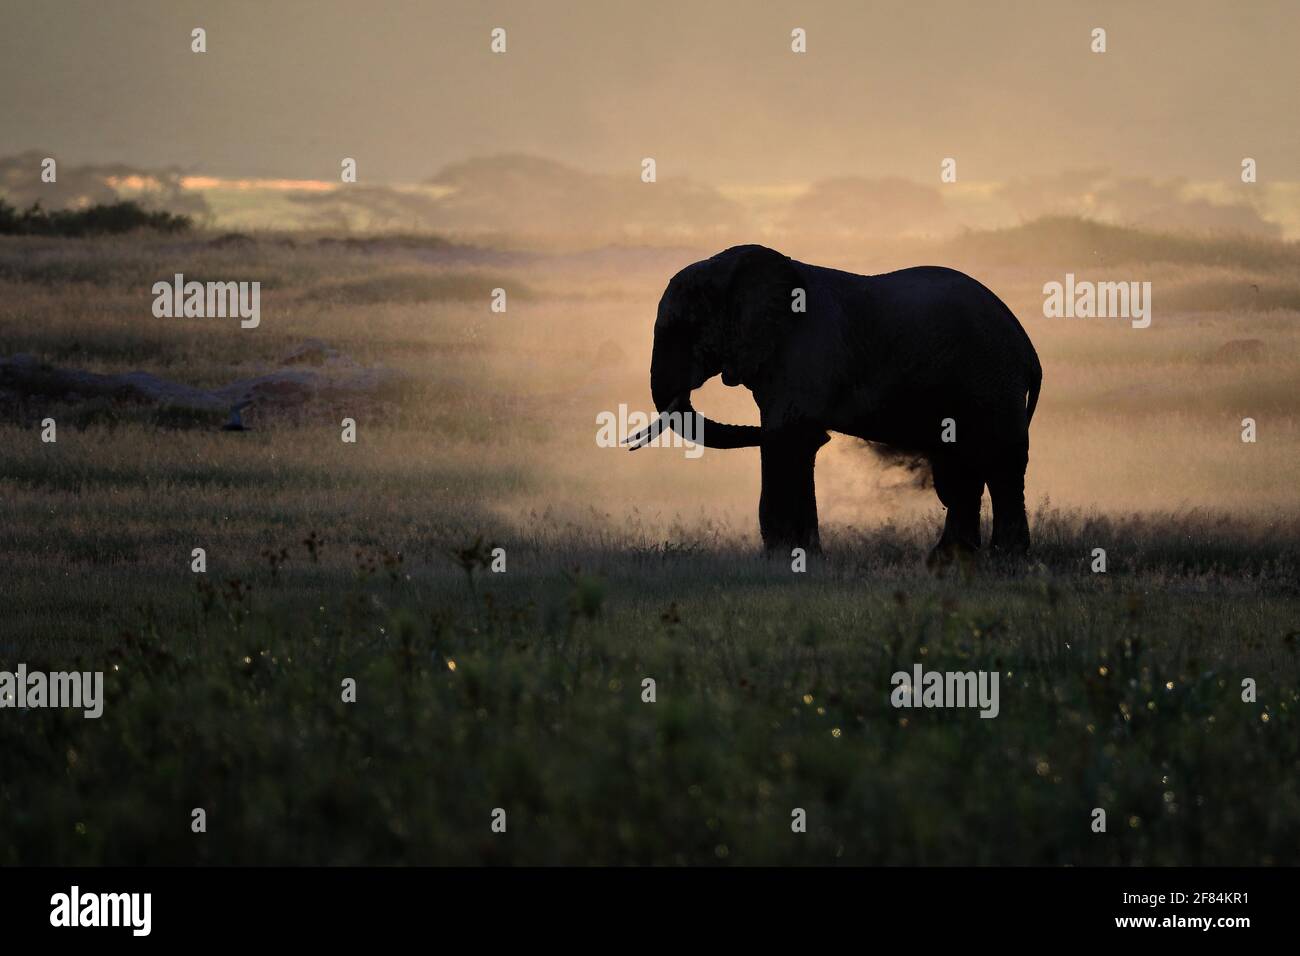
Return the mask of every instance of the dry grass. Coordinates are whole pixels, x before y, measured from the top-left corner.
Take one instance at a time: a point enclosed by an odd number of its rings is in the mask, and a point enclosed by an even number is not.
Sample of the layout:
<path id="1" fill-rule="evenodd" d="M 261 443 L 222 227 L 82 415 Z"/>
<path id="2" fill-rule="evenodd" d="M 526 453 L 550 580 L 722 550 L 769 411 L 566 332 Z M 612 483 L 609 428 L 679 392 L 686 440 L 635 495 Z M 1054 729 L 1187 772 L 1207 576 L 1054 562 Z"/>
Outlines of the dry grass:
<path id="1" fill-rule="evenodd" d="M 733 861 L 994 862 L 1292 862 L 1300 810 L 1292 797 L 1262 805 L 1294 777 L 1300 546 L 1293 250 L 1170 244 L 1126 236 L 1121 277 L 1154 282 L 1155 321 L 1143 331 L 1113 320 L 1043 320 L 1041 289 L 1069 259 L 1036 253 L 1051 233 L 1018 238 L 967 242 L 957 258 L 1017 310 L 1044 360 L 1044 392 L 1034 424 L 1029 490 L 1037 563 L 1019 577 L 983 570 L 967 581 L 926 577 L 919 563 L 940 522 L 937 504 L 845 437 L 825 448 L 817 478 L 828 556 L 802 577 L 756 555 L 757 453 L 598 449 L 597 412 L 648 406 L 647 365 L 655 300 L 672 269 L 712 249 L 447 262 L 422 245 L 365 250 L 263 237 L 251 245 L 144 238 L 113 242 L 0 240 L 0 351 L 101 371 L 149 370 L 195 385 L 216 385 L 264 370 L 307 337 L 406 375 L 397 396 L 357 410 L 358 443 L 339 441 L 339 407 L 287 419 L 253 408 L 250 433 L 227 435 L 202 418 L 161 421 L 132 411 L 5 401 L 0 661 L 118 663 L 104 722 L 65 721 L 56 713 L 3 722 L 5 741 L 45 768 L 26 783 L 0 785 L 0 815 L 27 821 L 0 841 L 3 862 L 192 860 L 195 849 L 132 823 L 189 807 L 223 801 L 236 823 L 198 858 L 223 862 L 718 860 L 722 844 Z M 880 704 L 891 665 L 921 655 L 1023 675 L 995 730 L 950 719 L 908 731 Z M 150 315 L 151 283 L 174 273 L 267 281 L 258 330 L 227 320 L 157 320 Z M 512 856 L 469 835 L 479 812 L 455 794 L 517 805 L 534 838 Z M 479 574 L 473 591 L 449 553 L 480 538 L 507 547 L 508 574 Z M 1085 813 L 1098 802 L 1141 817 L 1148 829 L 1090 842 Z M 779 838 L 790 800 L 816 807 L 825 828 L 800 849 Z M 757 420 L 747 394 L 711 383 L 696 403 L 722 419 Z M 338 674 L 361 673 L 375 710 L 336 711 Z M 1185 291 L 1249 280 L 1261 288 L 1259 309 Z M 661 677 L 667 702 L 648 723 L 634 693 L 648 672 Z M 1169 682 L 1182 689 L 1136 732 L 1130 716 Z M 1248 713 L 1232 692 L 1241 674 L 1261 678 L 1261 703 Z M 1215 357 L 1223 343 L 1248 337 L 1265 343 L 1255 360 Z M 1097 666 L 1121 661 L 1133 684 L 1097 686 Z M 177 731 L 140 749 L 130 743 L 163 716 Z M 887 262 L 898 250 L 841 250 L 839 261 Z M 60 422 L 57 444 L 41 444 L 35 421 L 50 413 Z M 509 312 L 490 313 L 487 289 L 510 289 Z M 363 757 L 371 768 L 366 789 L 343 784 Z M 998 821 L 1008 792 L 1019 802 L 1014 828 Z M 1258 419 L 1259 442 L 1240 442 L 1242 417 Z M 192 548 L 207 549 L 208 574 L 190 573 Z M 1108 575 L 1088 570 L 1095 547 L 1108 550 Z M 1249 788 L 1232 767 L 1242 753 L 1253 762 Z M 1173 815 L 1156 770 L 1177 781 Z M 917 261 L 944 261 L 938 247 L 905 252 Z M 393 724 L 381 700 L 412 708 Z M 301 802 L 283 799 L 289 772 Z"/>

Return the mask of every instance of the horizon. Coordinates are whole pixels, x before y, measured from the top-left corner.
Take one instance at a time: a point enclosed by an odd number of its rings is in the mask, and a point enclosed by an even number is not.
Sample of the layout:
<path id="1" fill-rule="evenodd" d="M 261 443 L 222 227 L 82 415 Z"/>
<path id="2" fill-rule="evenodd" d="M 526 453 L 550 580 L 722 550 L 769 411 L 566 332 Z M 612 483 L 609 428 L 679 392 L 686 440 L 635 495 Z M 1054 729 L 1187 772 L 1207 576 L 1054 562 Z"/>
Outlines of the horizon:
<path id="1" fill-rule="evenodd" d="M 392 228 L 393 204 L 404 197 L 413 204 L 411 231 L 464 233 L 500 231 L 483 202 L 503 191 L 536 196 L 541 204 L 580 205 L 612 222 L 630 201 L 644 208 L 654 196 L 632 175 L 534 154 L 500 152 L 446 165 L 420 180 L 356 183 L 318 179 L 220 176 L 203 170 L 57 162 L 62 179 L 55 194 L 33 174 L 46 159 L 44 150 L 30 149 L 0 158 L 0 198 L 21 209 L 39 201 L 45 208 L 84 208 L 106 198 L 140 200 L 147 206 L 191 215 L 211 229 L 315 230 L 321 226 L 303 218 L 311 204 L 337 202 L 335 228 L 369 233 Z M 1096 169 L 1026 180 L 968 180 L 939 185 L 901 176 L 845 176 L 751 184 L 693 179 L 661 180 L 648 188 L 709 195 L 758 235 L 780 235 L 785 227 L 801 233 L 817 226 L 793 220 L 804 201 L 826 203 L 826 193 L 868 204 L 861 210 L 864 230 L 907 237 L 944 237 L 965 230 L 1006 228 L 1048 216 L 1069 216 L 1160 232 L 1246 233 L 1290 241 L 1300 239 L 1300 181 L 1255 183 L 1247 192 L 1216 180 L 1153 179 Z M 660 225 L 685 235 L 700 230 L 708 215 L 680 204 L 663 213 Z M 436 220 L 448 203 L 470 202 L 454 227 L 444 228 Z M 543 210 L 535 219 L 554 226 L 554 210 Z M 893 196 L 900 187 L 913 202 Z M 841 210 L 822 209 L 832 220 Z"/>

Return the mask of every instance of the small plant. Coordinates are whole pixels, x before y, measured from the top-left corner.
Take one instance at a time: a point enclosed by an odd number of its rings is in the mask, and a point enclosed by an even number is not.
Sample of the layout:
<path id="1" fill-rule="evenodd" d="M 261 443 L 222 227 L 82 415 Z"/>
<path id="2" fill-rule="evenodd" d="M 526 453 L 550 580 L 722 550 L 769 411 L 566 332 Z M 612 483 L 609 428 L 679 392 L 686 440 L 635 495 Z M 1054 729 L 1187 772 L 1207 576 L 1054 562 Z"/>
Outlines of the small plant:
<path id="1" fill-rule="evenodd" d="M 263 549 L 261 555 L 268 563 L 271 573 L 272 580 L 278 579 L 278 572 L 281 565 L 288 560 L 288 550 L 282 547 L 278 552 L 273 549 Z"/>
<path id="2" fill-rule="evenodd" d="M 391 553 L 385 547 L 380 554 L 380 560 L 392 585 L 396 585 L 401 579 L 403 556 L 401 552 Z"/>
<path id="3" fill-rule="evenodd" d="M 251 610 L 249 606 L 252 586 L 244 583 L 241 579 L 233 578 L 227 580 L 221 596 L 231 622 L 237 627 L 247 618 Z"/>
<path id="4" fill-rule="evenodd" d="M 583 619 L 592 620 L 600 616 L 605 596 L 605 583 L 600 577 L 582 573 L 578 567 L 571 572 L 565 572 L 564 577 L 570 587 L 569 602 L 571 620 Z"/>
<path id="5" fill-rule="evenodd" d="M 363 549 L 357 549 L 354 553 L 354 558 L 357 564 L 358 577 L 363 581 L 372 576 L 376 571 L 378 567 L 378 563 L 374 554 L 367 554 Z"/>
<path id="6" fill-rule="evenodd" d="M 319 554 L 324 542 L 313 529 L 308 536 L 301 543 L 307 550 L 310 558 L 313 564 L 319 564 Z"/>
<path id="7" fill-rule="evenodd" d="M 209 615 L 214 608 L 219 597 L 217 588 L 213 585 L 203 576 L 199 576 L 196 582 L 196 588 L 200 597 L 201 607 L 205 617 Z"/>
<path id="8" fill-rule="evenodd" d="M 490 543 L 485 543 L 482 536 L 478 536 L 471 545 L 457 549 L 452 549 L 448 552 L 455 562 L 465 571 L 471 595 L 475 594 L 474 574 L 476 570 L 490 567 L 495 546 Z"/>

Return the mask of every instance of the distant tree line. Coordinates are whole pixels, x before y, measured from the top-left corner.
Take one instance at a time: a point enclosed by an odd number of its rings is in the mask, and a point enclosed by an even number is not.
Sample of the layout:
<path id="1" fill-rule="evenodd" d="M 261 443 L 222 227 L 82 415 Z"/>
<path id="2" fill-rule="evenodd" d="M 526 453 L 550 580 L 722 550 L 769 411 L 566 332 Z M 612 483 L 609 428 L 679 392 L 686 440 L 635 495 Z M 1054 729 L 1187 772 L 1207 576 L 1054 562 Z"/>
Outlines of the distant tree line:
<path id="1" fill-rule="evenodd" d="M 133 200 L 97 204 L 81 209 L 46 210 L 37 202 L 23 212 L 0 198 L 0 235 L 36 235 L 74 237 L 125 233 L 141 229 L 150 229 L 166 233 L 176 233 L 188 230 L 192 225 L 192 217 L 168 212 L 147 210 Z"/>

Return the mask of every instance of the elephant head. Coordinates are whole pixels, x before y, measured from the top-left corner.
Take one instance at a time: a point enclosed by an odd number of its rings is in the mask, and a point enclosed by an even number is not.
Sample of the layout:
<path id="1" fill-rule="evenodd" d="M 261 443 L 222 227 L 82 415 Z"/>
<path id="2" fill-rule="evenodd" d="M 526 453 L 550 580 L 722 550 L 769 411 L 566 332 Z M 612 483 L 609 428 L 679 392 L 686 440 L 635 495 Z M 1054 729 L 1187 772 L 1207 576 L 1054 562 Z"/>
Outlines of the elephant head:
<path id="1" fill-rule="evenodd" d="M 751 245 L 735 247 L 684 269 L 672 278 L 660 301 L 655 326 L 650 382 L 653 401 L 660 415 L 650 426 L 624 440 L 634 450 L 650 442 L 666 427 L 676 428 L 688 415 L 697 416 L 699 441 L 709 448 L 753 447 L 760 445 L 760 427 L 719 423 L 698 414 L 691 404 L 691 392 L 721 373 L 725 385 L 744 385 L 754 390 L 767 378 L 792 320 L 791 293 L 800 283 L 791 259 L 768 248 Z"/>

